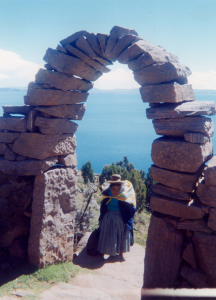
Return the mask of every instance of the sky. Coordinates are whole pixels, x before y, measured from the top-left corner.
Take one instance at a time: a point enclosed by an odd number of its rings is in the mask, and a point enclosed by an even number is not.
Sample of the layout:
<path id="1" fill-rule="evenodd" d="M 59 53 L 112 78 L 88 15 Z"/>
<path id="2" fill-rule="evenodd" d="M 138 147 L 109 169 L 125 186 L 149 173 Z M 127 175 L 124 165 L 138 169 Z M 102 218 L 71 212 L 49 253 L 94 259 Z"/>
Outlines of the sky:
<path id="1" fill-rule="evenodd" d="M 34 81 L 35 75 L 44 64 L 43 57 L 48 47 L 55 49 L 59 41 L 80 30 L 85 30 L 96 33 L 109 33 L 112 27 L 116 25 L 134 29 L 138 32 L 139 36 L 149 41 L 153 44 L 163 46 L 167 51 L 177 55 L 181 63 L 189 67 L 193 74 L 188 78 L 194 89 L 216 89 L 216 41 L 215 37 L 216 29 L 216 0 L 35 0 L 0 0 L 0 87 L 26 87 L 30 81 Z M 133 75 L 127 66 L 116 62 L 111 68 L 112 72 L 105 74 L 94 83 L 94 87 L 101 89 L 132 88 L 140 87 L 133 79 Z"/>

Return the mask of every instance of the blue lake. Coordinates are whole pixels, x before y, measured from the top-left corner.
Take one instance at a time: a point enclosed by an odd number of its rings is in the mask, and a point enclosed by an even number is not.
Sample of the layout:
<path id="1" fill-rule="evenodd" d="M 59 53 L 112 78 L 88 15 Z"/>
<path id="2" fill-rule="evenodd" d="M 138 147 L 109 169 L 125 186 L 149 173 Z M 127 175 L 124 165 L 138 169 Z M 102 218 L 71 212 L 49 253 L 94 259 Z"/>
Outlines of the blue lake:
<path id="1" fill-rule="evenodd" d="M 151 145 L 154 139 L 158 137 L 153 129 L 152 120 L 147 120 L 145 110 L 149 105 L 142 102 L 140 95 L 122 94 L 92 94 L 89 95 L 87 102 L 87 109 L 84 117 L 82 121 L 77 121 L 79 128 L 76 134 L 77 138 L 77 151 L 78 169 L 81 169 L 82 165 L 89 160 L 92 164 L 95 173 L 101 172 L 104 165 L 122 160 L 124 156 L 128 157 L 129 162 L 132 162 L 137 169 L 142 169 L 146 172 L 152 163 L 151 158 Z M 23 97 L 26 93 L 18 92 L 0 92 L 0 105 L 23 105 Z M 211 101 L 216 101 L 216 95 L 196 95 L 196 99 L 202 101 L 206 100 Z M 214 136 L 212 139 L 215 149 L 216 147 L 216 139 Z M 216 116 L 211 116 L 215 124 L 216 124 Z M 2 109 L 0 106 L 0 115 L 2 115 Z"/>

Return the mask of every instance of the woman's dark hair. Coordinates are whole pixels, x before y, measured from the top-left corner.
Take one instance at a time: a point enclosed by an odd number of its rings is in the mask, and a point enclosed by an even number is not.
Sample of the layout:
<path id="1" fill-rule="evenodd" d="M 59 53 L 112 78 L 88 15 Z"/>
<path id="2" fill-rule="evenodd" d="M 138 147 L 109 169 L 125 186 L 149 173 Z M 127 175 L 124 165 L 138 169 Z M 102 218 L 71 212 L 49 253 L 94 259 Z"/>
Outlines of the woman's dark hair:
<path id="1" fill-rule="evenodd" d="M 115 186 L 120 186 L 121 188 L 121 183 L 111 183 L 110 185 L 110 189 Z"/>

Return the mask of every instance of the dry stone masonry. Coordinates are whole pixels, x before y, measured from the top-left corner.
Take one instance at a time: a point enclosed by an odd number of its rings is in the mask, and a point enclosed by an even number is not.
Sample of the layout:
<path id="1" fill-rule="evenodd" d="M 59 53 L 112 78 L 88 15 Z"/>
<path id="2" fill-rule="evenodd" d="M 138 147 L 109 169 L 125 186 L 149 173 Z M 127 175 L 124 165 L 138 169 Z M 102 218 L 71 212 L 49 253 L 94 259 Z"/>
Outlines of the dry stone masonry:
<path id="1" fill-rule="evenodd" d="M 82 119 L 85 112 L 88 92 L 93 86 L 92 82 L 111 70 L 107 67 L 117 60 L 121 63 L 126 64 L 133 72 L 135 80 L 141 85 L 140 91 L 143 102 L 148 102 L 147 117 L 152 120 L 156 133 L 161 136 L 153 142 L 151 175 L 157 183 L 152 187 L 153 192 L 150 205 L 153 212 L 150 224 L 146 250 L 144 281 L 144 288 L 209 287 L 216 287 L 216 165 L 211 138 L 214 133 L 214 124 L 209 116 L 215 115 L 215 102 L 196 101 L 193 90 L 187 79 L 191 72 L 189 68 L 181 64 L 177 56 L 168 52 L 162 47 L 154 45 L 140 37 L 135 30 L 114 26 L 108 34 L 96 34 L 85 31 L 79 31 L 62 40 L 56 49 L 48 48 L 44 57 L 46 63 L 44 69 L 40 69 L 36 75 L 35 82 L 30 82 L 23 106 L 3 106 L 4 114 L 0 119 L 0 199 L 1 213 L 0 251 L 23 260 L 27 259 L 31 263 L 39 267 L 72 259 L 76 187 L 76 142 L 75 133 L 78 127 L 74 121 Z"/>

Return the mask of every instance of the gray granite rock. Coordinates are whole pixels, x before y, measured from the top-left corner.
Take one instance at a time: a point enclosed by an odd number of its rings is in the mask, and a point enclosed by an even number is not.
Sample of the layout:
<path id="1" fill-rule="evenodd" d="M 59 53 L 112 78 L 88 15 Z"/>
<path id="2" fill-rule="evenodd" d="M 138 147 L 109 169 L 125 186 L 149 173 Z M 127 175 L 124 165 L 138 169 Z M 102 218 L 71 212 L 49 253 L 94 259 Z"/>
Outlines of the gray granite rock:
<path id="1" fill-rule="evenodd" d="M 28 255 L 30 263 L 40 268 L 44 267 L 47 265 L 59 263 L 68 261 L 72 261 L 73 257 L 74 230 L 75 216 L 75 211 L 76 207 L 75 203 L 76 199 L 76 177 L 72 168 L 56 168 L 36 177 L 33 196 L 32 212 L 30 236 L 28 243 Z"/>
<path id="2" fill-rule="evenodd" d="M 140 56 L 136 59 L 129 62 L 128 65 L 129 69 L 133 70 L 134 71 L 138 70 L 153 64 L 169 62 L 175 63 L 179 63 L 179 60 L 177 56 L 173 54 L 164 51 L 160 51 L 156 50 L 158 51 L 150 51 L 146 52 Z"/>
<path id="3" fill-rule="evenodd" d="M 93 81 L 97 80 L 101 75 L 102 77 L 102 73 L 89 66 L 84 62 L 79 59 L 65 54 L 56 50 L 49 48 L 48 49 L 43 59 L 50 65 L 53 69 L 63 73 L 66 73 L 70 75 L 75 75 L 89 81 Z"/>
<path id="4" fill-rule="evenodd" d="M 28 89 L 27 98 L 25 99 L 25 103 L 37 106 L 42 105 L 48 106 L 51 105 L 55 105 L 72 104 L 81 102 L 85 102 L 88 96 L 88 93 L 86 93 L 75 91 L 65 91 L 49 89 L 39 89 L 31 88 L 31 86 L 30 85 Z"/>
<path id="5" fill-rule="evenodd" d="M 84 114 L 86 109 L 86 104 L 73 104 L 71 105 L 62 105 L 46 107 L 40 106 L 36 108 L 36 110 L 46 114 L 52 116 L 60 118 L 63 118 L 75 120 L 82 120 Z"/>
<path id="6" fill-rule="evenodd" d="M 195 173 L 188 173 L 172 171 L 165 169 L 160 168 L 154 165 L 152 165 L 150 169 L 150 173 L 154 180 L 157 181 L 162 184 L 172 188 L 178 189 L 178 190 L 191 193 L 195 188 L 199 178 L 202 174 L 204 167 L 202 167 Z"/>
<path id="7" fill-rule="evenodd" d="M 212 120 L 213 119 L 201 116 L 199 117 L 187 117 L 181 118 L 163 119 L 159 119 L 153 120 L 153 125 L 155 130 L 158 135 L 177 136 L 182 136 L 182 137 L 188 132 L 202 133 L 203 134 L 208 137 L 210 137 L 214 135 L 214 125 Z M 207 138 L 206 142 L 210 142 L 210 139 Z M 199 143 L 202 144 L 204 143 Z"/>
<path id="8" fill-rule="evenodd" d="M 35 133 L 22 133 L 16 141 L 15 141 L 13 149 L 14 152 L 24 156 L 43 160 L 49 157 L 57 156 L 62 155 L 66 155 L 74 152 L 76 147 L 75 135 L 71 134 L 66 134 L 46 135 Z"/>
<path id="9" fill-rule="evenodd" d="M 214 101 L 195 101 L 191 102 L 187 102 L 178 104 L 170 103 L 157 104 L 153 107 L 149 108 L 146 110 L 147 118 L 152 119 L 174 118 L 181 117 L 190 116 L 211 115 L 215 115 L 215 109 L 216 109 Z"/>
<path id="10" fill-rule="evenodd" d="M 202 209 L 202 208 L 194 204 L 191 204 L 191 202 L 185 201 L 180 201 L 170 198 L 159 195 L 153 193 L 150 200 L 150 209 L 158 212 L 176 217 L 187 219 L 198 219 L 202 218 L 205 214 Z"/>
<path id="11" fill-rule="evenodd" d="M 181 85 L 175 82 L 171 83 L 155 85 L 147 85 L 140 88 L 140 91 L 143 102 L 156 103 L 165 102 L 172 103 L 176 103 L 186 101 L 192 101 L 196 100 L 192 87 L 193 86 L 189 84 L 185 84 Z"/>
<path id="12" fill-rule="evenodd" d="M 37 117 L 35 122 L 35 126 L 38 126 L 41 133 L 47 135 L 61 133 L 75 133 L 78 127 L 79 126 L 75 123 L 67 119 L 62 119 Z"/>
<path id="13" fill-rule="evenodd" d="M 175 81 L 181 84 L 185 84 L 189 81 L 187 81 L 187 77 L 192 74 L 192 73 L 189 68 L 181 64 L 177 63 L 166 62 L 164 63 L 160 63 L 151 65 L 141 69 L 133 72 L 134 74 L 134 78 L 141 86 L 148 85 L 164 83 L 172 81 Z"/>
<path id="14" fill-rule="evenodd" d="M 43 69 L 39 69 L 39 70 L 35 77 L 35 82 L 37 83 L 41 83 L 41 84 L 45 83 L 49 85 L 58 89 L 60 89 L 64 91 L 73 90 L 77 90 L 85 92 L 93 88 L 93 84 L 92 83 L 82 79 L 77 78 L 72 75 L 65 74 L 58 72 L 51 71 Z"/>
<path id="15" fill-rule="evenodd" d="M 118 57 L 118 61 L 121 63 L 126 64 L 133 60 L 138 58 L 138 57 L 144 53 L 151 51 L 162 51 L 165 49 L 163 48 L 152 44 L 148 41 L 143 39 L 133 44 L 122 52 L 120 56 Z"/>
<path id="16" fill-rule="evenodd" d="M 22 117 L 0 117 L 0 130 L 8 130 L 16 132 L 25 132 L 27 129 L 27 119 Z"/>
<path id="17" fill-rule="evenodd" d="M 205 161 L 210 159 L 213 155 L 213 147 L 212 143 L 207 143 L 203 145 L 201 144 L 197 144 L 189 143 L 185 141 L 180 138 L 169 138 L 164 137 L 154 140 L 152 146 L 151 156 L 155 165 L 161 168 L 183 172 L 196 173 Z"/>

